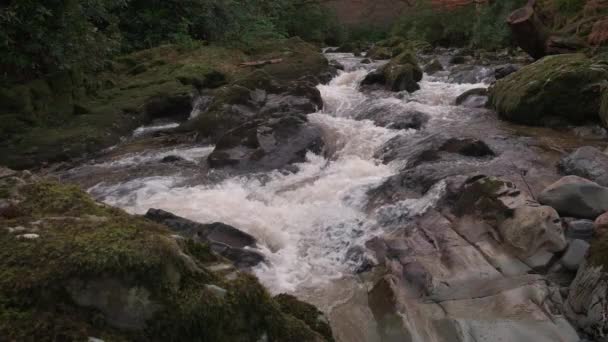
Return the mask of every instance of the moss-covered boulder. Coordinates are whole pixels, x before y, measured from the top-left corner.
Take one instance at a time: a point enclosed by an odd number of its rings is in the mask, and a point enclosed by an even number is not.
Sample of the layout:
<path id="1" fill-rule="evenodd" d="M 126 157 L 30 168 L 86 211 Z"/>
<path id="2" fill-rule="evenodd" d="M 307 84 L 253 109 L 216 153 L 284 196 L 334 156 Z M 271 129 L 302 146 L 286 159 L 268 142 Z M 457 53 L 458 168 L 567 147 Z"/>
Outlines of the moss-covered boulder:
<path id="1" fill-rule="evenodd" d="M 395 91 L 404 91 L 413 92 L 420 89 L 418 82 L 423 78 L 423 73 L 419 66 L 415 57 L 410 51 L 406 51 L 391 59 L 391 61 L 382 68 L 367 75 L 365 79 L 361 82 L 364 85 L 383 84 L 388 90 Z"/>
<path id="2" fill-rule="evenodd" d="M 316 322 L 309 327 L 308 317 L 286 311 L 280 302 L 273 299 L 254 277 L 232 270 L 227 276 L 211 270 L 219 264 L 225 265 L 227 261 L 216 255 L 207 246 L 185 238 L 177 238 L 164 226 L 94 201 L 78 188 L 35 178 L 28 174 L 2 173 L 0 182 L 0 337 L 9 341 L 83 341 L 93 336 L 108 341 L 322 341 L 331 339 L 331 333 L 320 329 Z"/>
<path id="3" fill-rule="evenodd" d="M 589 58 L 582 54 L 565 54 L 546 57 L 513 73 L 502 79 L 498 80 L 490 90 L 490 103 L 503 119 L 523 124 L 542 125 L 555 120 L 577 124 L 598 121 L 602 94 L 608 86 L 608 63 L 596 58 Z"/>

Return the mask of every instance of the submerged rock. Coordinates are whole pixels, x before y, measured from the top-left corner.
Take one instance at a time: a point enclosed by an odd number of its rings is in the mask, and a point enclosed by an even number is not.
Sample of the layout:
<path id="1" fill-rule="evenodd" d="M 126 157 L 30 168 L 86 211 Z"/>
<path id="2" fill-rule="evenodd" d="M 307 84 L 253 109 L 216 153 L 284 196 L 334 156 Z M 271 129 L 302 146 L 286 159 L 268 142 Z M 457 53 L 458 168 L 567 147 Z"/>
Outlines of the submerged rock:
<path id="1" fill-rule="evenodd" d="M 566 176 L 561 179 L 547 188 L 539 195 L 538 199 L 540 203 L 550 206 L 556 209 L 561 215 L 579 218 L 595 219 L 600 215 L 608 210 L 608 188 L 603 187 L 589 180 L 576 176 Z"/>
<path id="2" fill-rule="evenodd" d="M 608 83 L 608 68 L 606 64 L 589 58 L 582 54 L 565 54 L 546 57 L 511 74 L 502 79 L 498 80 L 490 90 L 490 102 L 503 119 L 524 124 L 544 125 L 547 118 L 556 118 L 576 124 L 599 121 L 600 103 L 601 96 Z"/>
<path id="3" fill-rule="evenodd" d="M 424 72 L 430 75 L 432 75 L 439 71 L 445 70 L 444 69 L 444 68 L 440 61 L 437 59 L 432 59 L 424 68 Z"/>
<path id="4" fill-rule="evenodd" d="M 488 92 L 486 88 L 475 88 L 467 91 L 458 96 L 455 101 L 455 105 L 460 105 L 471 108 L 481 108 L 485 107 L 488 100 L 487 96 Z"/>
<path id="5" fill-rule="evenodd" d="M 578 149 L 572 153 L 562 158 L 559 164 L 560 171 L 566 175 L 574 175 L 591 180 L 603 186 L 608 186 L 608 156 L 598 149 L 590 146 L 586 146 Z"/>

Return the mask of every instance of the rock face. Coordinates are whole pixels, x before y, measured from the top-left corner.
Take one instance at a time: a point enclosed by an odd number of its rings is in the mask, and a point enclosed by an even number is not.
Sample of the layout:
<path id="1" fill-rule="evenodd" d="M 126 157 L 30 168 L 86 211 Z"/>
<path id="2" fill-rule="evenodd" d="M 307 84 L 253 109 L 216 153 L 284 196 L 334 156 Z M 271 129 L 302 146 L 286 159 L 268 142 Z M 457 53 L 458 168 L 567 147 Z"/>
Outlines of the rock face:
<path id="1" fill-rule="evenodd" d="M 608 189 L 586 179 L 575 176 L 566 176 L 550 186 L 541 193 L 538 198 L 540 203 L 553 207 L 562 215 L 580 218 L 594 219 L 608 210 Z"/>
<path id="2" fill-rule="evenodd" d="M 600 108 L 601 96 L 607 84 L 608 72 L 607 65 L 598 60 L 591 59 L 582 54 L 566 54 L 546 57 L 511 74 L 497 81 L 490 91 L 490 102 L 503 119 L 523 124 L 542 125 L 549 119 L 580 124 L 586 122 L 596 122 L 600 119 L 598 115 Z"/>
<path id="3" fill-rule="evenodd" d="M 388 90 L 395 91 L 404 91 L 413 92 L 420 89 L 418 83 L 422 78 L 423 74 L 411 52 L 406 51 L 395 57 L 386 65 L 377 71 L 371 73 L 362 81 L 362 85 L 383 84 Z"/>
<path id="4" fill-rule="evenodd" d="M 0 313 L 0 336 L 8 341 L 37 340 L 87 341 L 91 335 L 105 341 L 264 341 L 332 341 L 331 330 L 315 308 L 291 298 L 289 310 L 272 298 L 253 276 L 240 272 L 213 251 L 214 247 L 200 242 L 206 239 L 213 245 L 218 241 L 238 247 L 254 244 L 253 238 L 228 226 L 219 224 L 197 225 L 168 214 L 156 212 L 156 218 L 162 218 L 184 236 L 176 236 L 168 227 L 96 202 L 78 188 L 43 180 L 24 173 L 0 178 L 0 201 L 12 202 L 16 209 L 9 215 L 0 211 Z M 18 236 L 35 232 L 39 237 L 35 239 L 22 239 Z M 314 312 L 319 320 L 311 320 L 308 312 Z M 297 312 L 294 307 L 306 308 Z"/>
<path id="5" fill-rule="evenodd" d="M 586 261 L 578 270 L 576 277 L 569 288 L 569 295 L 566 304 L 566 313 L 569 319 L 576 323 L 577 326 L 592 337 L 600 340 L 605 337 L 605 332 L 608 331 L 608 322 L 605 317 L 608 315 L 608 280 L 607 274 L 603 265 L 597 265 Z"/>
<path id="6" fill-rule="evenodd" d="M 249 172 L 266 171 L 282 168 L 292 163 L 303 162 L 308 151 L 318 153 L 322 150 L 323 142 L 320 129 L 309 124 L 305 116 L 288 115 L 279 118 L 261 119 L 256 119 L 248 122 L 228 132 L 218 141 L 214 150 L 208 157 L 209 165 L 213 168 L 231 167 Z"/>
<path id="7" fill-rule="evenodd" d="M 590 146 L 586 146 L 578 149 L 560 160 L 559 167 L 562 172 L 567 175 L 574 175 L 591 180 L 603 186 L 608 186 L 608 156 L 596 148 Z"/>
<path id="8" fill-rule="evenodd" d="M 221 223 L 202 224 L 179 217 L 171 213 L 157 209 L 149 209 L 145 216 L 146 218 L 165 225 L 169 227 L 179 234 L 185 237 L 201 243 L 207 243 L 214 252 L 225 257 L 233 262 L 237 267 L 242 268 L 252 267 L 265 260 L 264 256 L 259 252 L 248 248 L 256 248 L 256 241 L 254 237 L 231 226 Z"/>

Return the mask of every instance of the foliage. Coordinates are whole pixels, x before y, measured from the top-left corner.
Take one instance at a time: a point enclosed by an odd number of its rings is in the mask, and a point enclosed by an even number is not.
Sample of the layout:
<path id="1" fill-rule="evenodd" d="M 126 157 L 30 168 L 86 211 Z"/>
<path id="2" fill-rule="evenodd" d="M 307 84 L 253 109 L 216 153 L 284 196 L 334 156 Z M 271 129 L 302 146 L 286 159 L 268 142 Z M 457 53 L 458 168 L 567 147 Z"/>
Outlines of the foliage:
<path id="1" fill-rule="evenodd" d="M 470 45 L 477 47 L 493 49 L 508 46 L 511 41 L 509 32 L 504 20 L 512 10 L 522 5 L 526 0 L 514 0 L 494 1 L 478 10 L 475 5 L 470 5 L 448 10 L 435 7 L 427 0 L 418 0 L 412 9 L 402 16 L 393 28 L 392 33 L 413 40 L 424 40 L 434 45 L 451 46 L 461 46 Z"/>
<path id="2" fill-rule="evenodd" d="M 555 6 L 558 11 L 562 14 L 567 15 L 571 15 L 577 13 L 582 10 L 585 5 L 586 1 L 587 0 L 554 0 Z"/>

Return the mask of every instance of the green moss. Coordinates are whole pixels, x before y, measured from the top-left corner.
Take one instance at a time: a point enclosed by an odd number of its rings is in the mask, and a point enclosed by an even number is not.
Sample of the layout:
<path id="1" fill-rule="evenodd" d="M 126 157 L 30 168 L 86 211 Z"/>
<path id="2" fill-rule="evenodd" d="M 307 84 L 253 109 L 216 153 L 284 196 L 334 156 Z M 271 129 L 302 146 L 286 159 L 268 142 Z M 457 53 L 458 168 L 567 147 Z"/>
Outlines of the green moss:
<path id="1" fill-rule="evenodd" d="M 298 319 L 304 322 L 315 331 L 324 337 L 328 341 L 334 341 L 332 332 L 328 322 L 321 311 L 312 305 L 299 300 L 295 297 L 287 294 L 281 294 L 273 298 L 278 302 L 278 303 L 282 311 L 289 314 Z"/>
<path id="2" fill-rule="evenodd" d="M 502 117 L 519 123 L 530 124 L 543 124 L 547 117 L 554 117 L 575 123 L 581 123 L 587 121 L 598 121 L 598 114 L 600 107 L 600 97 L 603 91 L 608 85 L 608 69 L 604 63 L 600 63 L 581 54 L 566 54 L 546 57 L 496 82 L 490 91 L 490 102 Z"/>

